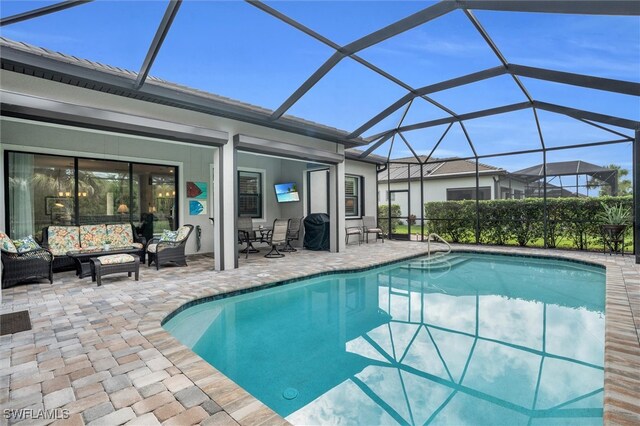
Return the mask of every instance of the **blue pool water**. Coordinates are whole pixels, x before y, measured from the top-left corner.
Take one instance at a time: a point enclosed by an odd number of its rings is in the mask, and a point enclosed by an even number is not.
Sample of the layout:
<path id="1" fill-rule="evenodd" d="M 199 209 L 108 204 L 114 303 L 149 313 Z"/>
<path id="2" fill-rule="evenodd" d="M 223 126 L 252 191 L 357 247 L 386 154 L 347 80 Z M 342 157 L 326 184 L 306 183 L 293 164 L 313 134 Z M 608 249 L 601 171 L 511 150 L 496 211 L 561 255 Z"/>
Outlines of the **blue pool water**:
<path id="1" fill-rule="evenodd" d="M 294 424 L 349 424 L 372 425 L 412 424 L 602 424 L 604 343 L 604 269 L 565 261 L 519 257 L 457 253 L 430 260 L 415 259 L 362 272 L 328 275 L 200 304 L 179 313 L 163 325 L 174 336 L 261 401 Z"/>

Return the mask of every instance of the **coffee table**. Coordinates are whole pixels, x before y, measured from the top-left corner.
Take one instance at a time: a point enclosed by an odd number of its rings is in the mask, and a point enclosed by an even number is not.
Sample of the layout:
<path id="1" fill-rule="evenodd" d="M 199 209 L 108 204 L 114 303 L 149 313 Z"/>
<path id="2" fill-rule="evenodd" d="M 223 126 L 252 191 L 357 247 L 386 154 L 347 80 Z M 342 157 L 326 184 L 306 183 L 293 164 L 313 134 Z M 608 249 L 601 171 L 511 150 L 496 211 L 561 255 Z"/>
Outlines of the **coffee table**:
<path id="1" fill-rule="evenodd" d="M 94 250 L 75 250 L 69 251 L 65 254 L 73 259 L 76 265 L 76 275 L 80 278 L 84 278 L 92 275 L 90 264 L 90 258 L 113 254 L 139 254 L 143 249 L 138 248 L 131 246 L 123 246 L 107 250 L 97 248 Z"/>

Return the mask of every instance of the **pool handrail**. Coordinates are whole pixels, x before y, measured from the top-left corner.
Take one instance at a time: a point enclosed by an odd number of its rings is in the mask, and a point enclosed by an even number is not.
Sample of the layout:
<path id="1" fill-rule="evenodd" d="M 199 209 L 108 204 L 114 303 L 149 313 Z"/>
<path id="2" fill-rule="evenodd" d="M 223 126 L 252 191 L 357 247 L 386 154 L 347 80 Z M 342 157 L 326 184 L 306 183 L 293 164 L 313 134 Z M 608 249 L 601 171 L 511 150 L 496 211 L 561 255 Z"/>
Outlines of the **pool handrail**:
<path id="1" fill-rule="evenodd" d="M 443 238 L 437 234 L 435 233 L 430 233 L 427 238 L 427 255 L 430 256 L 431 254 L 430 248 L 430 244 L 432 237 L 435 239 L 439 240 L 446 245 L 448 249 L 446 253 L 444 254 L 446 254 L 450 253 L 452 249 L 450 244 Z"/>

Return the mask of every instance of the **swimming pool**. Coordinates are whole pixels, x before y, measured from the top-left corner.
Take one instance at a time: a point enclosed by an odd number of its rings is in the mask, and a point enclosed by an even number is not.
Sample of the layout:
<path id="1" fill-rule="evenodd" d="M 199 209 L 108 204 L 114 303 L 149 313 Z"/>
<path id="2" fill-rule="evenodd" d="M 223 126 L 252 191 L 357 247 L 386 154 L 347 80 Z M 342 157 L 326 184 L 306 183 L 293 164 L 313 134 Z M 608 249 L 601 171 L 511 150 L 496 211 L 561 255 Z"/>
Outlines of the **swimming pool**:
<path id="1" fill-rule="evenodd" d="M 163 326 L 177 339 L 293 424 L 567 424 L 602 424 L 603 397 L 605 273 L 603 268 L 560 260 L 467 253 L 454 253 L 429 260 L 418 258 L 361 272 L 327 275 L 191 306 L 170 318 Z"/>

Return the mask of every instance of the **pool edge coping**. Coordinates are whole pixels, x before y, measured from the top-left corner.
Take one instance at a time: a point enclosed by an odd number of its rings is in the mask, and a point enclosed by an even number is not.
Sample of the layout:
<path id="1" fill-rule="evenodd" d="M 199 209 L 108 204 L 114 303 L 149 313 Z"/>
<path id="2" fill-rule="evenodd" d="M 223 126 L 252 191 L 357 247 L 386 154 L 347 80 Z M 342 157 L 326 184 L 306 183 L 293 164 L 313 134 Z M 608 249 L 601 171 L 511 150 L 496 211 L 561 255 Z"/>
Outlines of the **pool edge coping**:
<path id="1" fill-rule="evenodd" d="M 284 280 L 250 283 L 243 289 L 219 292 L 209 287 L 203 287 L 198 294 L 176 300 L 170 304 L 164 304 L 146 314 L 139 322 L 138 329 L 142 335 L 239 424 L 281 423 L 288 424 L 286 420 L 180 342 L 162 326 L 171 318 L 189 307 L 206 302 L 201 300 L 208 298 L 212 300 L 283 285 L 320 276 L 363 271 L 423 256 L 427 253 L 426 248 L 422 252 L 414 253 L 381 263 L 367 262 L 360 267 L 344 266 L 309 274 L 304 274 Z M 621 266 L 617 266 L 603 259 L 583 259 L 579 257 L 580 253 L 521 253 L 510 251 L 514 248 L 454 246 L 451 252 L 507 255 L 518 257 L 556 259 L 605 268 L 605 287 L 604 389 L 603 422 L 616 424 L 640 420 L 640 415 L 624 408 L 624 398 L 619 388 L 620 372 L 629 368 L 624 356 L 630 349 L 640 357 L 640 346 Z M 619 326 L 628 327 L 630 321 L 635 333 L 624 332 L 620 334 Z M 633 344 L 620 347 L 621 340 L 629 341 L 634 339 Z M 631 387 L 640 385 L 640 380 L 632 379 Z"/>

